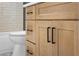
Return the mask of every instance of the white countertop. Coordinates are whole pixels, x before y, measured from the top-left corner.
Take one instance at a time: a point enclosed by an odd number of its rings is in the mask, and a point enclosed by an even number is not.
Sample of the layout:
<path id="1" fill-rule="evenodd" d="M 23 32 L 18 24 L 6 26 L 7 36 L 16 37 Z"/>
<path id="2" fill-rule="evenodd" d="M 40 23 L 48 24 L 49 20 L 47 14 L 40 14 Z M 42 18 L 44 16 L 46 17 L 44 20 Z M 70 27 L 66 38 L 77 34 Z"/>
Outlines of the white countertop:
<path id="1" fill-rule="evenodd" d="M 25 7 L 30 6 L 34 4 L 41 3 L 39 2 L 32 2 L 28 3 L 22 6 Z"/>

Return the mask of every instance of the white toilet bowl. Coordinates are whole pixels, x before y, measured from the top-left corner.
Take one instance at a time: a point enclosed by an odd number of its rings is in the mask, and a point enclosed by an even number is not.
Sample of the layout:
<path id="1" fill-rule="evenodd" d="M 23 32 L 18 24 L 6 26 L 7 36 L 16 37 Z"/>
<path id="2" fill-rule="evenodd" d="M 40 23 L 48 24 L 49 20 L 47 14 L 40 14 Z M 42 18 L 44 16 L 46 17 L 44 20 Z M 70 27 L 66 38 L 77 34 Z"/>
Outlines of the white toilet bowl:
<path id="1" fill-rule="evenodd" d="M 13 46 L 14 46 L 10 39 L 9 38 L 9 32 L 0 32 L 0 56 L 11 56 L 13 51 Z"/>
<path id="2" fill-rule="evenodd" d="M 10 35 L 10 39 L 14 45 L 14 48 L 12 56 L 25 56 L 26 55 L 25 50 L 25 44 L 24 46 L 25 38 L 25 31 L 21 31 L 17 32 L 11 32 Z"/>

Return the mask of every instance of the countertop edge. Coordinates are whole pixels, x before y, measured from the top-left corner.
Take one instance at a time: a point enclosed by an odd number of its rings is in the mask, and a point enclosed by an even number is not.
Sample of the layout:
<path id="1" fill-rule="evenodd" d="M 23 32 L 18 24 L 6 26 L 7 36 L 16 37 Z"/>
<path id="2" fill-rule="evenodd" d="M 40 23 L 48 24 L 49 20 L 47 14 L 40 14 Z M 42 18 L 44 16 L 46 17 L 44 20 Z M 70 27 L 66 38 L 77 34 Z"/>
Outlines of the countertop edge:
<path id="1" fill-rule="evenodd" d="M 31 2 L 22 6 L 24 7 L 22 8 L 29 6 L 39 3 L 41 2 Z"/>

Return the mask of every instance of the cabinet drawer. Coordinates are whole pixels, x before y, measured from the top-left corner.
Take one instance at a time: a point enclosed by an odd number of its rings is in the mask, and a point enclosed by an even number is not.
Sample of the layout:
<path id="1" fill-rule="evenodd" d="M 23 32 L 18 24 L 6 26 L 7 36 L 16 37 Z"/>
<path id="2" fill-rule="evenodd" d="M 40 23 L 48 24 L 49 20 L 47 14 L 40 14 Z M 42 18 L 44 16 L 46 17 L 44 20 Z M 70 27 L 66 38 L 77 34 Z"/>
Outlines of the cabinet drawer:
<path id="1" fill-rule="evenodd" d="M 28 41 L 26 43 L 27 48 L 26 46 L 27 50 L 25 51 L 27 51 L 27 55 L 29 56 L 33 56 L 36 55 L 35 49 L 35 45 L 32 43 Z"/>
<path id="2" fill-rule="evenodd" d="M 35 29 L 36 31 L 35 26 L 35 21 L 27 21 L 27 40 L 31 41 L 32 42 L 36 43 L 35 38 Z"/>
<path id="3" fill-rule="evenodd" d="M 25 8 L 26 10 L 25 9 L 26 19 L 34 20 L 35 18 L 35 6 L 30 6 Z"/>
<path id="4" fill-rule="evenodd" d="M 78 9 L 78 3 L 64 2 L 60 3 L 62 2 L 56 3 L 52 3 L 54 2 L 50 3 L 41 3 L 37 5 L 36 6 L 37 11 L 36 12 L 37 15 L 36 16 L 37 19 L 77 19 L 78 13 L 79 12 Z"/>

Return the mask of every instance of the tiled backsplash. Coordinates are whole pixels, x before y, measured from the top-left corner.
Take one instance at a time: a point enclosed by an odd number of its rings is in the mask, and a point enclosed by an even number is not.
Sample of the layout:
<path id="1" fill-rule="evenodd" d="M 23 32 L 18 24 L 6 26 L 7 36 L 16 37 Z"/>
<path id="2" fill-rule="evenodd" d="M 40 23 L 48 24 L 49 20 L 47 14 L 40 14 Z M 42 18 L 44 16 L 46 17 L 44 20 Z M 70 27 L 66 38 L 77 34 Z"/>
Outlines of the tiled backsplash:
<path id="1" fill-rule="evenodd" d="M 5 31 L 18 31 L 23 30 L 23 3 L 21 2 L 0 2 L 0 32 Z"/>

